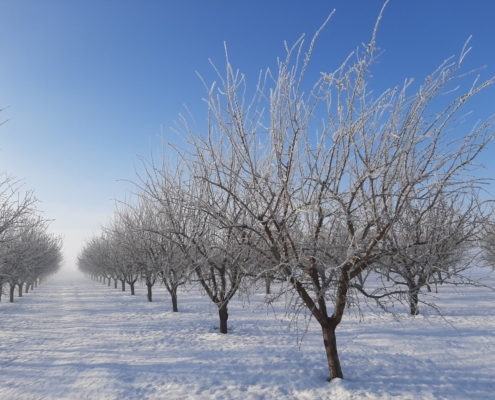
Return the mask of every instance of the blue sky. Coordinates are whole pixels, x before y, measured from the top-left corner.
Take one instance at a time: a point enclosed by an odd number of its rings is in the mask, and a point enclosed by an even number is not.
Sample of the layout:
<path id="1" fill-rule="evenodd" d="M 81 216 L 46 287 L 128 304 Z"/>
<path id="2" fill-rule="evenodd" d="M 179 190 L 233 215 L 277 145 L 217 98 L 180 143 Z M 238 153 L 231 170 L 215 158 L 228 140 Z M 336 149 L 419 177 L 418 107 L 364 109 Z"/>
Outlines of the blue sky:
<path id="1" fill-rule="evenodd" d="M 0 107 L 11 106 L 0 114 L 1 119 L 14 118 L 0 128 L 0 170 L 24 179 L 25 187 L 34 189 L 47 216 L 55 219 L 51 229 L 66 236 L 66 266 L 72 269 L 83 238 L 87 237 L 111 216 L 115 199 L 123 199 L 130 186 L 121 180 L 134 180 L 135 154 L 147 156 L 151 148 L 159 146 L 158 138 L 163 131 L 166 141 L 179 142 L 169 129 L 187 104 L 199 121 L 205 117 L 203 86 L 196 74 L 197 70 L 209 83 L 215 79 L 208 58 L 222 68 L 224 57 L 223 42 L 227 42 L 231 64 L 246 74 L 248 82 L 254 84 L 260 70 L 275 65 L 277 56 L 284 56 L 284 40 L 291 44 L 305 32 L 309 39 L 332 10 L 337 10 L 318 40 L 311 65 L 313 73 L 332 70 L 356 47 L 369 40 L 373 26 L 383 2 L 379 0 L 271 0 L 160 0 L 3 0 L 0 5 Z M 487 65 L 480 75 L 485 79 L 495 75 L 495 1 L 468 1 L 392 0 L 385 11 L 378 35 L 378 46 L 385 51 L 373 71 L 373 83 L 382 88 L 400 85 L 407 78 L 414 78 L 419 82 L 449 56 L 458 55 L 467 38 L 473 34 L 466 69 Z M 495 112 L 495 88 L 489 88 L 468 106 L 481 119 Z M 491 159 L 495 146 L 481 158 L 487 167 L 482 176 L 493 176 L 495 164 Z"/>

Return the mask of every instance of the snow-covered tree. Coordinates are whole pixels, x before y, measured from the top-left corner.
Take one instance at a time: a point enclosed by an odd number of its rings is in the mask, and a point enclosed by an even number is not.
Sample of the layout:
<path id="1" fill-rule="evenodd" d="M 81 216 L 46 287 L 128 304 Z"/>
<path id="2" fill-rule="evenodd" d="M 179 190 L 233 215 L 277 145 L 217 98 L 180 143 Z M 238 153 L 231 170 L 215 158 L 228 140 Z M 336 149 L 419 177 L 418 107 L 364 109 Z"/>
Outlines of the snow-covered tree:
<path id="1" fill-rule="evenodd" d="M 4 277 L 4 281 L 9 287 L 10 297 L 10 301 L 14 302 L 14 292 L 16 287 L 18 287 L 20 298 L 22 295 L 24 284 L 30 284 L 34 281 L 55 273 L 60 267 L 62 256 L 61 250 L 62 244 L 61 238 L 48 233 L 49 222 L 36 215 L 32 215 L 23 218 L 24 223 L 19 223 L 13 233 L 14 238 L 2 246 L 1 252 L 2 262 L 2 274 Z"/>
<path id="2" fill-rule="evenodd" d="M 467 101 L 495 81 L 469 82 L 468 90 L 460 93 L 454 89 L 467 75 L 459 70 L 467 52 L 464 48 L 459 58 L 446 60 L 414 90 L 412 80 L 375 96 L 370 89 L 370 69 L 375 60 L 377 23 L 370 42 L 363 50 L 345 60 L 337 70 L 323 73 L 314 82 L 306 83 L 305 76 L 316 36 L 312 40 L 305 56 L 302 39 L 286 51 L 288 56 L 280 61 L 275 75 L 268 71 L 255 86 L 253 100 L 249 101 L 245 77 L 227 62 L 225 74 L 219 74 L 220 85 L 207 86 L 208 126 L 204 132 L 184 118 L 182 131 L 195 149 L 187 159 L 198 193 L 190 196 L 204 219 L 198 217 L 196 225 L 205 229 L 200 237 L 222 242 L 214 258 L 208 253 L 201 254 L 201 269 L 221 259 L 220 254 L 237 254 L 230 251 L 230 231 L 235 235 L 235 246 L 247 247 L 266 258 L 268 269 L 278 268 L 301 303 L 320 325 L 331 378 L 344 378 L 337 350 L 336 329 L 344 316 L 344 311 L 362 295 L 378 300 L 390 296 L 403 296 L 403 289 L 384 287 L 380 294 L 371 294 L 364 285 L 363 274 L 391 255 L 389 240 L 410 211 L 411 203 L 420 210 L 439 207 L 441 201 L 450 202 L 450 196 L 460 190 L 466 195 L 461 201 L 469 205 L 476 180 L 468 175 L 476 157 L 492 139 L 491 120 L 476 125 L 466 134 L 458 130 L 456 117 Z M 242 240 L 243 234 L 258 241 Z M 223 231 L 221 239 L 215 235 Z"/>
<path id="3" fill-rule="evenodd" d="M 384 241 L 389 247 L 390 257 L 384 257 L 378 262 L 374 269 L 385 273 L 387 280 L 375 294 L 389 290 L 393 287 L 402 286 L 408 288 L 407 297 L 411 315 L 419 314 L 420 293 L 424 287 L 431 293 L 431 286 L 447 283 L 457 284 L 471 282 L 461 273 L 472 267 L 474 261 L 478 259 L 477 240 L 485 221 L 482 203 L 479 199 L 476 191 L 468 196 L 461 191 L 444 195 L 442 194 L 431 204 L 427 201 L 416 202 L 414 198 L 392 228 L 390 233 Z M 362 285 L 354 284 L 353 287 L 361 290 Z"/>

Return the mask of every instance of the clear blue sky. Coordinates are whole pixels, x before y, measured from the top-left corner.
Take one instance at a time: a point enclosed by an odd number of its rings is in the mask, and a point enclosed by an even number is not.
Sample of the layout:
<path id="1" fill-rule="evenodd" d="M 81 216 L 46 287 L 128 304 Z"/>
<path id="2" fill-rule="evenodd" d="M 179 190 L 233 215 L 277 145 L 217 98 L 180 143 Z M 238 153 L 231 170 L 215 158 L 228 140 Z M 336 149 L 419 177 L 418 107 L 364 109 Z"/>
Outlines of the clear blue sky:
<path id="1" fill-rule="evenodd" d="M 209 82 L 215 79 L 208 58 L 223 67 L 223 41 L 227 42 L 231 63 L 245 73 L 253 85 L 260 70 L 275 65 L 276 56 L 284 56 L 284 40 L 292 44 L 303 32 L 311 37 L 332 10 L 337 10 L 317 43 L 311 65 L 315 73 L 334 69 L 357 46 L 369 40 L 373 26 L 383 2 L 379 0 L 159 0 L 3 0 L 0 4 L 0 107 L 11 106 L 0 114 L 0 120 L 15 117 L 0 128 L 0 170 L 24 179 L 25 187 L 34 189 L 47 216 L 55 219 L 51 229 L 66 236 L 66 265 L 72 269 L 83 238 L 87 237 L 110 216 L 114 207 L 113 199 L 123 199 L 129 185 L 118 180 L 134 180 L 135 154 L 148 155 L 151 146 L 158 146 L 162 127 L 167 141 L 178 140 L 169 129 L 186 103 L 200 120 L 206 114 L 201 100 L 205 93 L 195 71 L 200 72 Z M 415 78 L 420 81 L 446 58 L 458 54 L 467 38 L 473 34 L 467 67 L 488 66 L 481 74 L 485 79 L 495 74 L 495 1 L 441 0 L 392 0 L 385 12 L 378 36 L 378 45 L 385 51 L 374 69 L 374 82 L 380 87 L 391 87 L 402 84 L 405 78 Z M 480 95 L 469 107 L 482 119 L 495 112 L 495 88 L 490 88 Z M 487 165 L 486 177 L 495 173 L 495 164 L 488 153 L 481 159 Z"/>

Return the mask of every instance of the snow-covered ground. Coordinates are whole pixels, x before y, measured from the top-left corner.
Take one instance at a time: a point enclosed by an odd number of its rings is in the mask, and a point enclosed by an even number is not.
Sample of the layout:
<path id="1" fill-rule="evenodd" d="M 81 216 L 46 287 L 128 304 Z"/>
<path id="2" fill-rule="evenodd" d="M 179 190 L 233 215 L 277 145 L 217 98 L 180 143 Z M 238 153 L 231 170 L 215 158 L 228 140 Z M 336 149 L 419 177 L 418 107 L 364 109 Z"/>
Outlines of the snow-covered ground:
<path id="1" fill-rule="evenodd" d="M 194 291 L 180 293 L 178 313 L 171 313 L 169 299 L 163 288 L 155 290 L 153 303 L 147 303 L 144 288 L 138 286 L 136 297 L 81 277 L 71 279 L 57 275 L 11 305 L 4 296 L 0 305 L 0 400 L 40 399 L 374 399 L 495 399 L 495 293 L 485 289 L 464 287 L 461 294 L 452 287 L 442 287 L 436 301 L 441 307 L 446 321 L 430 310 L 423 316 L 409 317 L 406 309 L 399 309 L 399 323 L 391 315 L 375 310 L 365 310 L 364 320 L 360 322 L 352 315 L 347 315 L 338 329 L 338 343 L 345 380 L 325 381 L 328 375 L 321 334 L 316 324 L 312 322 L 302 344 L 298 346 L 296 329 L 290 329 L 282 303 L 269 312 L 259 307 L 263 294 L 255 295 L 249 302 L 233 301 L 229 309 L 230 335 L 218 334 L 217 314 L 206 299 Z M 486 282 L 495 287 L 495 278 Z"/>

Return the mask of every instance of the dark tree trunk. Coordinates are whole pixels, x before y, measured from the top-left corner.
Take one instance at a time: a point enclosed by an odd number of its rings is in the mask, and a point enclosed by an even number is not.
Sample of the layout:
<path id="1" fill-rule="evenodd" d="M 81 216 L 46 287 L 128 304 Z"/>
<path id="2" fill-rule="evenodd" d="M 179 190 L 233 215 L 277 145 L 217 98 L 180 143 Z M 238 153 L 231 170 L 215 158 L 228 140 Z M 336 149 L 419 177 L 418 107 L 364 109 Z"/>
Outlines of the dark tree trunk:
<path id="1" fill-rule="evenodd" d="M 409 289 L 409 305 L 411 313 L 411 315 L 419 315 L 418 298 L 418 289 L 414 288 L 413 289 Z"/>
<path id="2" fill-rule="evenodd" d="M 153 284 L 151 282 L 147 282 L 146 284 L 147 288 L 147 298 L 149 302 L 152 302 L 152 288 Z"/>
<path id="3" fill-rule="evenodd" d="M 330 323 L 326 326 L 322 326 L 323 338 L 330 374 L 330 379 L 337 378 L 343 379 L 343 375 L 338 354 L 337 347 L 336 336 L 335 332 L 336 328 L 335 324 Z"/>
<path id="4" fill-rule="evenodd" d="M 118 285 L 118 279 L 116 278 L 114 278 L 114 288 L 117 289 Z"/>
<path id="5" fill-rule="evenodd" d="M 122 291 L 125 291 L 125 280 L 121 280 Z"/>
<path id="6" fill-rule="evenodd" d="M 271 294 L 271 278 L 269 277 L 265 277 L 265 294 L 267 295 Z"/>
<path id="7" fill-rule="evenodd" d="M 131 295 L 135 295 L 135 290 L 134 286 L 135 282 L 131 282 L 133 281 L 127 283 L 129 284 L 131 291 Z"/>
<path id="8" fill-rule="evenodd" d="M 419 299 L 418 298 L 419 288 L 414 284 L 410 284 L 409 287 L 409 296 L 410 310 L 410 314 L 414 316 L 419 314 L 419 310 L 418 303 Z"/>
<path id="9" fill-rule="evenodd" d="M 171 295 L 172 305 L 173 312 L 178 312 L 177 291 L 178 286 L 168 282 L 162 275 L 162 281 L 170 295 Z"/>
<path id="10" fill-rule="evenodd" d="M 14 301 L 15 285 L 12 285 L 11 283 L 10 288 L 10 302 L 13 303 Z"/>
<path id="11" fill-rule="evenodd" d="M 108 287 L 110 287 L 111 283 L 111 278 L 108 278 Z"/>
<path id="12" fill-rule="evenodd" d="M 25 286 L 24 293 L 28 294 L 27 293 L 29 292 L 29 288 L 30 284 L 28 283 L 27 282 Z"/>
<path id="13" fill-rule="evenodd" d="M 178 312 L 177 292 L 177 287 L 172 287 L 171 294 L 172 304 L 173 312 Z"/>
<path id="14" fill-rule="evenodd" d="M 22 297 L 23 293 L 23 285 L 25 284 L 21 283 L 19 284 L 18 285 L 18 297 Z"/>
<path id="15" fill-rule="evenodd" d="M 227 304 L 223 304 L 219 309 L 220 329 L 220 333 L 225 334 L 229 333 L 228 332 L 227 326 L 228 314 Z"/>

